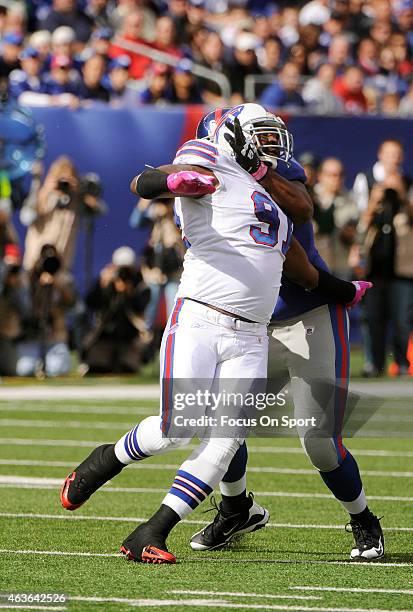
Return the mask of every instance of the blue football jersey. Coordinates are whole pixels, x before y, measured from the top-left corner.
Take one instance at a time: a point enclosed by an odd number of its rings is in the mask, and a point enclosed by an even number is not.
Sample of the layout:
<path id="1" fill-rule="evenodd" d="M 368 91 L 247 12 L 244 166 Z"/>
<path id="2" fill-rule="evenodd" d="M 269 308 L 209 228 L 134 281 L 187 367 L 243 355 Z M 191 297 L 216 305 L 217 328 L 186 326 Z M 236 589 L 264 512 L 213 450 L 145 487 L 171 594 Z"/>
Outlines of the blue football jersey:
<path id="1" fill-rule="evenodd" d="M 282 283 L 278 299 L 273 313 L 272 320 L 277 321 L 296 317 L 308 311 L 328 303 L 326 299 L 307 291 L 295 283 L 288 280 L 283 273 L 282 279 Z M 315 245 L 313 226 L 311 220 L 293 229 L 293 236 L 300 242 L 312 264 L 326 270 L 328 269 L 327 265 L 318 252 Z M 305 183 L 306 177 L 304 170 L 300 164 L 292 157 L 289 166 L 282 162 L 278 162 L 277 169 L 277 173 L 288 180 L 298 180 Z"/>

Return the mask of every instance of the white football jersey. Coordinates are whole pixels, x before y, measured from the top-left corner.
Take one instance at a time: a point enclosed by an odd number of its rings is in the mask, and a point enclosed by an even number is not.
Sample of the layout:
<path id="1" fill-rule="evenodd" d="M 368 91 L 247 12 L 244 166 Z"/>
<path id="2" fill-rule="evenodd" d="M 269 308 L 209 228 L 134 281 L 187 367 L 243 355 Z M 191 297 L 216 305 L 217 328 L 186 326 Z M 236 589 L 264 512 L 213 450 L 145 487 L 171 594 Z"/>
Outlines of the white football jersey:
<path id="1" fill-rule="evenodd" d="M 179 218 L 184 242 L 188 248 L 185 255 L 183 272 L 177 296 L 196 299 L 259 323 L 268 323 L 276 303 L 281 282 L 282 269 L 292 230 L 292 223 L 260 184 L 237 164 L 228 152 L 205 140 L 190 140 L 179 149 L 173 163 L 203 166 L 213 171 L 220 184 L 214 194 L 199 198 L 181 197 L 175 199 L 175 212 Z"/>

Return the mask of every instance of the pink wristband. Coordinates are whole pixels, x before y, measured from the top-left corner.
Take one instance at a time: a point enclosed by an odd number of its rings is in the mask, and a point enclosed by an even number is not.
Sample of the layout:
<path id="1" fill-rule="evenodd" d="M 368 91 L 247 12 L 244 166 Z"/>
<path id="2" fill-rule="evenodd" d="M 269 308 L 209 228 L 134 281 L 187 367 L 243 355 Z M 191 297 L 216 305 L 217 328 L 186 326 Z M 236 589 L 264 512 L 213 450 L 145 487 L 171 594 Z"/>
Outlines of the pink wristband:
<path id="1" fill-rule="evenodd" d="M 257 171 L 256 172 L 252 174 L 253 178 L 257 181 L 259 181 L 267 174 L 268 170 L 268 169 L 267 165 L 262 162 L 261 163 Z"/>

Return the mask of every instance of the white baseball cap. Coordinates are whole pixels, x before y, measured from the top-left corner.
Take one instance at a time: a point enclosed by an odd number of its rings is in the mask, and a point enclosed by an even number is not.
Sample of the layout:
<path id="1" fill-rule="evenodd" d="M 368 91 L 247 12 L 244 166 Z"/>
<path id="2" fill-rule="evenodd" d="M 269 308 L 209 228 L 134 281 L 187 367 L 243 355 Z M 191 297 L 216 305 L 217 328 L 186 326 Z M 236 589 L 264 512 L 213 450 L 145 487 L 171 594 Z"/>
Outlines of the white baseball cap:
<path id="1" fill-rule="evenodd" d="M 134 251 L 131 247 L 123 246 L 118 248 L 113 252 L 112 259 L 112 263 L 117 266 L 134 266 L 136 263 L 136 255 Z"/>

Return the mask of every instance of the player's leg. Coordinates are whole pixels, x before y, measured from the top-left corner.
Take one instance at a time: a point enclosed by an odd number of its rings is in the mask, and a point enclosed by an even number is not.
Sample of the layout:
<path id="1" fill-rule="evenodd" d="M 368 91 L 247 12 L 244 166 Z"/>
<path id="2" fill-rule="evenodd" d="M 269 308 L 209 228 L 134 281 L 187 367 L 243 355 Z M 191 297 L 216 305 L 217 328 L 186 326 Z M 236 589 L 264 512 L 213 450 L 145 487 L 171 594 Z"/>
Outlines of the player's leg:
<path id="1" fill-rule="evenodd" d="M 151 562 L 173 562 L 168 558 L 162 560 L 162 550 L 166 550 L 166 538 L 174 526 L 196 508 L 209 495 L 225 474 L 232 459 L 240 444 L 238 439 L 212 437 L 207 440 L 201 440 L 200 445 L 180 467 L 170 490 L 159 509 L 145 524 L 140 526 L 124 541 L 122 549 L 129 559 Z M 259 336 L 255 334 L 230 333 L 223 328 L 220 346 L 220 355 L 223 360 L 218 366 L 216 375 L 225 380 L 229 379 L 236 380 L 248 376 L 248 382 L 243 388 L 251 388 L 252 380 L 266 376 L 267 352 L 267 338 L 264 332 Z M 231 535 L 235 535 L 234 524 L 228 525 Z M 249 508 L 245 507 L 245 514 L 249 515 Z M 269 519 L 264 516 L 265 522 Z"/>
<path id="2" fill-rule="evenodd" d="M 164 333 L 160 353 L 161 393 L 161 403 L 160 416 L 152 416 L 144 419 L 132 429 L 120 438 L 116 444 L 106 444 L 98 447 L 66 478 L 61 491 L 61 503 L 67 510 L 76 510 L 97 490 L 110 479 L 117 475 L 124 467 L 134 462 L 143 460 L 151 456 L 161 454 L 178 447 L 187 445 L 190 440 L 185 438 L 173 439 L 163 436 L 162 425 L 171 418 L 170 391 L 174 378 L 199 378 L 199 371 L 202 371 L 204 376 L 213 378 L 216 365 L 216 355 L 210 328 L 192 328 L 190 307 L 186 307 L 183 300 L 177 300 Z"/>
<path id="3" fill-rule="evenodd" d="M 218 511 L 213 521 L 201 530 L 195 533 L 191 538 L 190 544 L 193 550 L 211 550 L 219 548 L 228 543 L 236 536 L 257 530 L 265 526 L 269 519 L 269 511 L 258 504 L 251 493 L 247 495 L 246 482 L 246 469 L 248 458 L 247 444 L 244 442 L 237 451 L 220 483 L 221 501 L 218 507 Z M 243 376 L 252 371 L 247 359 L 243 358 L 237 361 L 229 362 L 222 367 L 226 378 L 230 378 L 232 371 L 245 372 Z M 263 372 L 263 368 L 259 367 L 258 371 Z"/>
<path id="4" fill-rule="evenodd" d="M 296 337 L 294 351 L 290 350 L 289 361 L 296 417 L 316 417 L 317 423 L 316 427 L 300 431 L 300 440 L 313 465 L 317 468 L 324 482 L 350 516 L 350 523 L 356 542 L 351 554 L 352 558 L 361 557 L 367 559 L 379 558 L 383 553 L 383 536 L 378 520 L 368 507 L 357 463 L 351 453 L 343 445 L 341 432 L 347 401 L 350 351 L 348 329 L 348 317 L 346 309 L 340 305 L 320 307 L 302 316 L 303 326 L 301 338 Z M 281 328 L 274 332 L 278 339 L 282 339 L 287 330 Z"/>

